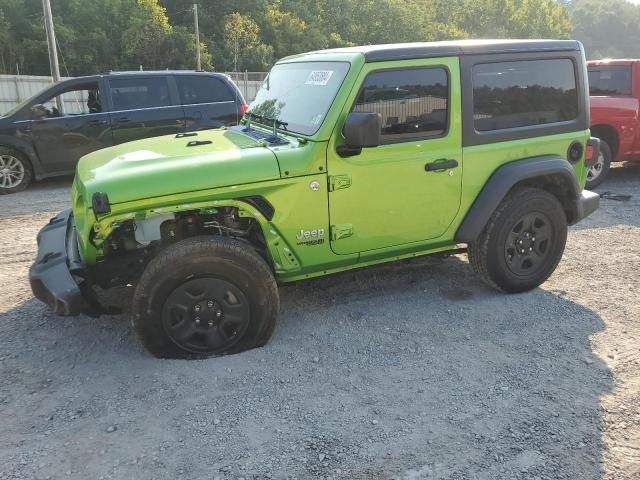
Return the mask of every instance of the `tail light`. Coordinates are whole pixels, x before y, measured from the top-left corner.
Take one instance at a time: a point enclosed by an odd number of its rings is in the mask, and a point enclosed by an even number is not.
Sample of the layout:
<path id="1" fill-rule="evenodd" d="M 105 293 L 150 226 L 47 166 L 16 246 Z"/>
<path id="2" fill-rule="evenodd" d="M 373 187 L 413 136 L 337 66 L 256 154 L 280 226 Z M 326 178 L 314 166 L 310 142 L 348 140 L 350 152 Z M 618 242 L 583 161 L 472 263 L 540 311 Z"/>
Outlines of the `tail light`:
<path id="1" fill-rule="evenodd" d="M 593 163 L 593 157 L 594 159 L 593 150 L 593 146 L 591 145 L 587 145 L 586 153 L 585 158 L 586 163 L 589 164 Z"/>
<path id="2" fill-rule="evenodd" d="M 585 163 L 587 167 L 591 167 L 600 154 L 600 139 L 593 137 L 591 137 L 587 143 L 585 158 Z"/>
<path id="3" fill-rule="evenodd" d="M 240 109 L 241 114 L 243 115 L 247 112 L 248 108 L 248 105 L 246 103 L 242 103 L 244 104 L 241 104 Z"/>

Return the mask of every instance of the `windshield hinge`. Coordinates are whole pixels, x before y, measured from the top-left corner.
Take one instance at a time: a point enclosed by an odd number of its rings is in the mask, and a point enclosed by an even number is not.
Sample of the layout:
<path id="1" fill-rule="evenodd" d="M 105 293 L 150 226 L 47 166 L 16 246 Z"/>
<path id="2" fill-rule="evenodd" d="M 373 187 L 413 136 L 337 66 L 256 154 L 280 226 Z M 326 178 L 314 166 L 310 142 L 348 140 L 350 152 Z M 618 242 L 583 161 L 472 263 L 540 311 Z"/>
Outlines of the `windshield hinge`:
<path id="1" fill-rule="evenodd" d="M 336 224 L 336 225 L 330 225 L 331 240 L 334 241 L 352 236 L 353 234 L 353 228 L 351 224 Z"/>
<path id="2" fill-rule="evenodd" d="M 352 183 L 352 178 L 348 175 L 337 175 L 333 176 L 328 176 L 328 188 L 329 192 L 350 187 Z"/>

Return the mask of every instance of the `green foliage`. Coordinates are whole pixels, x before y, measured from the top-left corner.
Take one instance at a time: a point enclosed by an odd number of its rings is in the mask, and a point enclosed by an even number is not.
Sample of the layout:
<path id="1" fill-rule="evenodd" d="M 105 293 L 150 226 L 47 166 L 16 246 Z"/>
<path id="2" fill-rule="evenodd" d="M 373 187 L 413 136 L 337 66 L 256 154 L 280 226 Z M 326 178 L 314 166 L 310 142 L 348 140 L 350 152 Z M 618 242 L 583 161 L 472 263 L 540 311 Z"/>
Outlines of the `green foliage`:
<path id="1" fill-rule="evenodd" d="M 604 2 L 597 0 L 573 0 L 570 7 L 574 26 L 574 36 L 583 42 L 589 58 L 640 58 L 640 44 L 638 40 L 640 36 L 640 6 L 629 3 L 623 0 L 608 0 Z"/>
<path id="2" fill-rule="evenodd" d="M 266 70 L 277 58 L 306 51 L 362 44 L 444 40 L 462 38 L 514 37 L 519 38 L 568 38 L 573 30 L 566 7 L 554 0 L 198 0 L 203 67 L 210 70 L 214 63 L 219 70 Z M 193 0 L 52 0 L 52 7 L 61 55 L 62 74 L 80 75 L 115 69 L 137 69 L 141 64 L 146 69 L 195 68 L 195 39 L 193 33 Z M 0 0 L 0 72 L 15 73 L 17 63 L 22 73 L 49 74 L 49 68 L 45 36 L 41 17 L 42 7 L 41 0 Z M 564 3 L 574 10 L 574 18 L 584 19 L 584 32 L 590 28 L 581 3 L 601 3 L 594 0 L 575 0 Z M 636 17 L 627 21 L 629 32 L 635 32 L 631 23 L 640 24 Z"/>

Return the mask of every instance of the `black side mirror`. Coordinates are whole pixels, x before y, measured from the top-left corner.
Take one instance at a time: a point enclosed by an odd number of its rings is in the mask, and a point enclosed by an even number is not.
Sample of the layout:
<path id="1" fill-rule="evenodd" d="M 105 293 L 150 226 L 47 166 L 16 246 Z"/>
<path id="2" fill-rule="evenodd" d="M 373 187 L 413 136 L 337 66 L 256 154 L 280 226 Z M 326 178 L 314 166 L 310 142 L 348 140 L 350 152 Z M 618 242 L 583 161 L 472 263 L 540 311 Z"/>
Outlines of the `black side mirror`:
<path id="1" fill-rule="evenodd" d="M 36 104 L 32 106 L 31 106 L 29 110 L 30 110 L 30 114 L 32 119 L 35 120 L 40 120 L 44 118 L 48 115 L 48 111 L 47 110 L 42 104 Z"/>
<path id="2" fill-rule="evenodd" d="M 343 128 L 343 135 L 345 139 L 345 144 L 337 149 L 339 155 L 344 156 L 352 156 L 361 153 L 362 148 L 376 147 L 380 145 L 381 141 L 381 118 L 379 114 L 371 112 L 351 112 L 348 115 Z"/>

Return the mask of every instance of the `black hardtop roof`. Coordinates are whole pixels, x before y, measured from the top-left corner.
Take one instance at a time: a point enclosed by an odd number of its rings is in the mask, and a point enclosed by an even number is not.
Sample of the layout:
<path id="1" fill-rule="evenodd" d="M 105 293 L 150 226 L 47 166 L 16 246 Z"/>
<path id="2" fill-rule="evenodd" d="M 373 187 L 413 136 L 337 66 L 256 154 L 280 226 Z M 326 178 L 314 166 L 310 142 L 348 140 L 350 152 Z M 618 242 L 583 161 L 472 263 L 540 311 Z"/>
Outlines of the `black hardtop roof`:
<path id="1" fill-rule="evenodd" d="M 473 55 L 505 53 L 543 52 L 556 51 L 578 51 L 582 48 L 580 42 L 573 40 L 504 40 L 466 40 L 435 42 L 373 45 L 341 48 L 310 52 L 314 54 L 329 53 L 359 53 L 364 55 L 367 62 L 450 56 Z"/>

